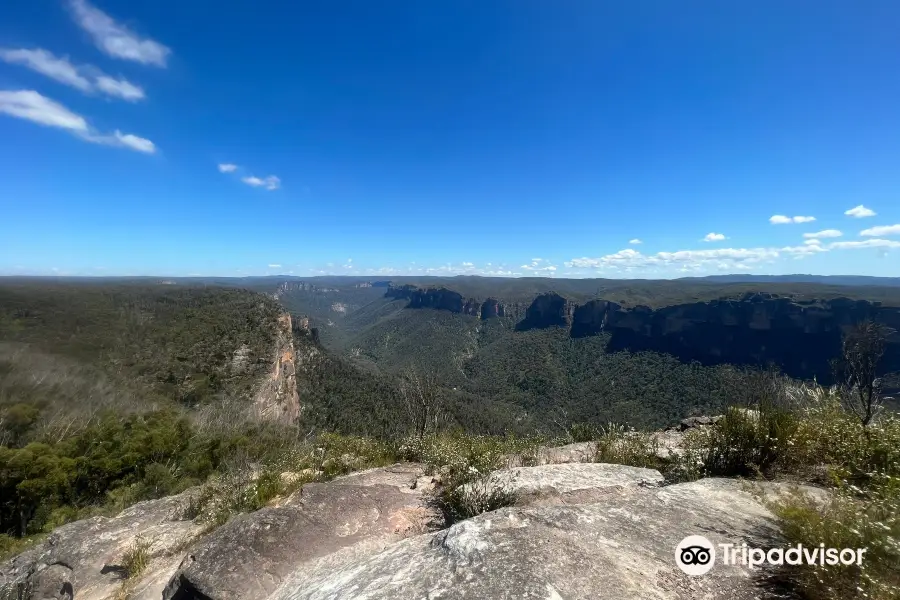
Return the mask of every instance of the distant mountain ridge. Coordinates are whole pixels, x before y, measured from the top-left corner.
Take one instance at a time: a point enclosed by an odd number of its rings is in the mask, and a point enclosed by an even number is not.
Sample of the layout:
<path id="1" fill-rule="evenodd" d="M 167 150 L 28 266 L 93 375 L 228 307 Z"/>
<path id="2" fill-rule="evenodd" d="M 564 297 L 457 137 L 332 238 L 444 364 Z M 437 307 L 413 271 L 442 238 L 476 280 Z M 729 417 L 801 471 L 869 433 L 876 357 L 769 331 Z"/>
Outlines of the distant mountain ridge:
<path id="1" fill-rule="evenodd" d="M 829 276 L 804 274 L 774 275 L 730 274 L 726 275 L 715 275 L 693 278 L 680 278 L 679 281 L 689 281 L 693 280 L 712 281 L 727 283 L 768 283 L 772 282 L 791 283 L 816 283 L 830 285 L 900 287 L 900 277 L 886 277 L 843 275 L 833 275 Z"/>

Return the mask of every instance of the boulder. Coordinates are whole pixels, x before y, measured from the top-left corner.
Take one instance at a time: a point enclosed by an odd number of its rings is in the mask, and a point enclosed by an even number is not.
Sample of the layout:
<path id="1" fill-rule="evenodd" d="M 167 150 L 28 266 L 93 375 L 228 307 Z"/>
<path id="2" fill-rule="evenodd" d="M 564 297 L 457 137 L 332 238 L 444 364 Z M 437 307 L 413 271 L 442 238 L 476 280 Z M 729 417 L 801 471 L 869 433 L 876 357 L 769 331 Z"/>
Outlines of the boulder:
<path id="1" fill-rule="evenodd" d="M 508 468 L 538 465 L 593 462 L 596 458 L 597 448 L 596 442 L 579 442 L 556 447 L 539 447 L 533 456 L 518 454 L 504 455 L 503 461 Z"/>
<path id="2" fill-rule="evenodd" d="M 576 505 L 508 507 L 461 522 L 444 531 L 408 538 L 372 555 L 344 556 L 340 563 L 326 558 L 309 562 L 286 578 L 269 600 L 317 600 L 362 599 L 368 600 L 471 599 L 642 599 L 759 598 L 773 573 L 767 568 L 717 564 L 704 576 L 688 576 L 675 563 L 675 547 L 688 535 L 705 535 L 713 544 L 730 543 L 764 547 L 782 543 L 773 516 L 739 480 L 709 479 L 696 482 L 642 490 L 626 495 L 611 495 L 599 503 Z M 761 488 L 777 488 L 779 484 L 762 484 Z"/>
<path id="3" fill-rule="evenodd" d="M 489 474 L 483 481 L 463 486 L 464 491 L 470 493 L 484 493 L 490 495 L 500 493 L 512 495 L 517 505 L 534 504 L 579 504 L 599 501 L 609 494 L 624 493 L 645 486 L 657 486 L 663 483 L 663 476 L 656 470 L 620 465 L 596 463 L 573 463 L 504 469 Z"/>
<path id="4" fill-rule="evenodd" d="M 68 524 L 56 529 L 41 543 L 0 565 L 0 598 L 4 589 L 31 589 L 31 600 L 110 600 L 114 598 L 159 598 L 162 590 L 180 563 L 179 551 L 202 533 L 202 526 L 184 518 L 191 497 L 197 490 L 191 490 L 180 495 L 138 503 L 112 518 L 98 516 Z M 140 577 L 126 578 L 125 555 L 136 544 L 144 544 L 149 563 Z"/>
<path id="5" fill-rule="evenodd" d="M 292 572 L 304 570 L 308 562 L 327 557 L 331 562 L 344 555 L 359 557 L 376 552 L 401 539 L 435 529 L 442 525 L 439 513 L 429 507 L 428 498 L 415 488 L 417 480 L 425 474 L 423 466 L 415 464 L 399 464 L 345 476 L 326 483 L 309 483 L 277 507 L 269 507 L 237 517 L 211 534 L 188 555 L 162 595 L 163 600 L 257 600 L 267 597 Z"/>

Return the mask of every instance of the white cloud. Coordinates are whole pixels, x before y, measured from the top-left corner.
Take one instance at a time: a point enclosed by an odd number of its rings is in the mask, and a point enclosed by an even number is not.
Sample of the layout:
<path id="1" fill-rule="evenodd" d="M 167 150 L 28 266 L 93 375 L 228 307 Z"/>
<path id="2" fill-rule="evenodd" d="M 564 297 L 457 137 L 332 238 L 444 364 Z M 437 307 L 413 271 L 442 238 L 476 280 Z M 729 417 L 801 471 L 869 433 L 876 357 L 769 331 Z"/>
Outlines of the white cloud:
<path id="1" fill-rule="evenodd" d="M 833 229 L 828 229 L 817 232 L 805 233 L 804 232 L 803 237 L 807 239 L 811 239 L 832 238 L 840 237 L 844 234 L 841 231 Z"/>
<path id="2" fill-rule="evenodd" d="M 113 136 L 115 140 L 117 140 L 119 145 L 138 151 L 151 154 L 155 152 L 156 148 L 152 141 L 130 134 L 124 134 L 117 130 L 116 129 Z"/>
<path id="3" fill-rule="evenodd" d="M 862 218 L 875 216 L 876 214 L 874 211 L 868 208 L 863 205 L 859 205 L 844 212 L 845 215 L 856 218 Z"/>
<path id="4" fill-rule="evenodd" d="M 108 95 L 131 101 L 142 100 L 145 96 L 144 90 L 140 87 L 131 83 L 124 79 L 118 79 L 105 75 L 101 75 L 96 78 L 96 85 L 98 89 Z"/>
<path id="5" fill-rule="evenodd" d="M 815 217 L 809 216 L 797 216 L 791 217 L 783 215 L 774 215 L 768 220 L 773 224 L 807 223 L 811 222 L 816 220 Z"/>
<path id="6" fill-rule="evenodd" d="M 41 49 L 0 49 L 0 59 L 8 63 L 21 65 L 64 84 L 87 92 L 93 88 L 91 81 L 80 73 L 78 68 L 71 64 L 66 57 L 58 58 L 48 51 Z"/>
<path id="7" fill-rule="evenodd" d="M 635 239 L 631 239 L 628 243 L 634 245 L 642 244 L 643 243 L 642 240 L 641 240 L 637 238 L 633 238 Z"/>
<path id="8" fill-rule="evenodd" d="M 462 265 L 463 267 L 468 268 L 474 267 L 474 264 L 471 262 L 463 262 Z"/>
<path id="9" fill-rule="evenodd" d="M 779 253 L 782 253 L 792 255 L 796 258 L 801 258 L 815 254 L 828 251 L 829 250 L 820 244 L 819 240 L 807 240 L 807 242 L 814 241 L 818 243 L 810 244 L 806 243 L 802 246 L 784 247 L 779 249 Z"/>
<path id="10" fill-rule="evenodd" d="M 222 163 L 218 165 L 218 170 L 222 173 L 230 173 L 236 171 L 238 167 L 237 165 L 228 163 Z"/>
<path id="11" fill-rule="evenodd" d="M 869 248 L 900 248 L 900 241 L 881 239 L 867 239 L 869 240 L 856 241 L 832 242 L 829 247 L 833 249 L 846 249 Z"/>
<path id="12" fill-rule="evenodd" d="M 702 241 L 707 242 L 722 241 L 726 239 L 726 237 L 724 234 L 711 232 L 704 237 Z"/>
<path id="13" fill-rule="evenodd" d="M 744 249 L 724 248 L 707 250 L 684 250 L 673 252 L 660 252 L 650 255 L 643 254 L 633 249 L 624 249 L 615 253 L 595 258 L 577 258 L 565 263 L 566 267 L 575 268 L 608 269 L 630 271 L 636 269 L 662 269 L 672 267 L 693 270 L 712 267 L 722 269 L 731 268 L 739 265 L 744 269 L 756 263 L 777 259 L 779 255 L 778 250 L 773 248 L 758 248 Z"/>
<path id="14" fill-rule="evenodd" d="M 526 271 L 537 273 L 538 272 L 545 272 L 551 275 L 557 270 L 557 267 L 549 263 L 546 259 L 538 258 L 532 258 L 530 264 L 524 264 L 519 267 Z M 501 269 L 502 271 L 502 264 Z"/>
<path id="15" fill-rule="evenodd" d="M 801 259 L 835 250 L 871 248 L 878 248 L 885 254 L 890 249 L 900 248 L 900 241 L 881 239 L 833 242 L 825 246 L 818 237 L 809 237 L 802 245 L 781 247 L 731 248 L 695 250 L 683 250 L 672 252 L 658 252 L 654 254 L 644 254 L 632 248 L 626 248 L 614 253 L 594 258 L 588 257 L 575 258 L 564 263 L 568 269 L 589 269 L 595 271 L 608 271 L 620 273 L 628 273 L 637 271 L 664 272 L 676 271 L 686 273 L 713 270 L 739 272 L 747 272 L 763 264 L 774 264 L 777 260 L 789 258 Z M 834 230 L 827 230 L 813 234 L 824 238 L 835 237 Z"/>
<path id="16" fill-rule="evenodd" d="M 268 264 L 268 267 L 271 268 L 280 268 L 283 266 L 280 264 Z"/>
<path id="17" fill-rule="evenodd" d="M 28 120 L 41 125 L 60 128 L 76 132 L 88 132 L 87 122 L 83 117 L 72 112 L 62 105 L 32 90 L 22 90 L 20 91 L 0 91 L 0 111 L 14 117 Z"/>
<path id="18" fill-rule="evenodd" d="M 97 47 L 111 57 L 155 66 L 164 67 L 171 50 L 162 44 L 148 38 L 142 38 L 114 20 L 104 12 L 93 6 L 85 0 L 71 0 L 70 4 L 75 20 L 79 26 L 91 35 Z"/>
<path id="19" fill-rule="evenodd" d="M 130 134 L 124 134 L 117 130 L 111 135 L 99 134 L 93 130 L 82 116 L 72 112 L 64 106 L 32 90 L 21 90 L 19 91 L 0 91 L 0 112 L 41 125 L 66 130 L 89 142 L 114 146 L 125 147 L 145 153 L 152 153 L 156 150 L 155 146 L 150 140 Z"/>
<path id="20" fill-rule="evenodd" d="M 67 57 L 58 57 L 43 49 L 0 49 L 0 59 L 8 63 L 21 65 L 57 81 L 86 93 L 99 91 L 108 95 L 130 101 L 142 100 L 145 96 L 142 88 L 122 78 L 117 79 L 104 74 L 94 67 L 73 65 Z"/>
<path id="21" fill-rule="evenodd" d="M 860 232 L 860 236 L 877 236 L 896 235 L 900 235 L 900 224 L 894 224 L 896 225 L 884 226 L 878 226 L 867 229 Z"/>
<path id="22" fill-rule="evenodd" d="M 260 178 L 253 176 L 247 176 L 242 178 L 241 181 L 253 187 L 263 187 L 268 190 L 277 190 L 280 186 L 280 179 L 273 175 L 271 175 L 264 178 Z"/>

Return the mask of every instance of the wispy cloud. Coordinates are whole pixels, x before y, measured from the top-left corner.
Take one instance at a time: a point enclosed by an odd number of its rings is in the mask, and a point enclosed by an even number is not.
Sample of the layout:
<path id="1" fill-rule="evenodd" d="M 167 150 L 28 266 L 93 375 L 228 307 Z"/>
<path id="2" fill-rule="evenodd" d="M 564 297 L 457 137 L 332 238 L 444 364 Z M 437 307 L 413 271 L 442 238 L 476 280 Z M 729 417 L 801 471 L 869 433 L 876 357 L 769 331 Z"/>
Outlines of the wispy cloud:
<path id="1" fill-rule="evenodd" d="M 122 78 L 114 78 L 91 66 L 78 66 L 71 63 L 68 57 L 57 57 L 47 50 L 39 49 L 0 49 L 0 59 L 10 64 L 21 65 L 65 85 L 75 88 L 86 93 L 100 92 L 110 96 L 132 101 L 143 99 L 145 94 L 142 88 Z"/>
<path id="2" fill-rule="evenodd" d="M 135 101 L 145 98 L 144 90 L 140 87 L 124 79 L 118 79 L 105 75 L 101 75 L 96 78 L 96 87 L 105 94 L 130 101 Z"/>
<path id="3" fill-rule="evenodd" d="M 271 175 L 264 178 L 261 178 L 253 176 L 248 176 L 241 178 L 242 182 L 253 187 L 263 187 L 267 190 L 277 190 L 280 186 L 281 181 L 277 176 Z"/>
<path id="4" fill-rule="evenodd" d="M 556 266 L 548 263 L 545 259 L 539 258 L 533 258 L 530 264 L 523 264 L 520 268 L 526 271 L 535 272 L 545 272 L 552 275 L 557 270 Z"/>
<path id="5" fill-rule="evenodd" d="M 632 245 L 638 245 L 643 243 L 642 240 L 641 240 L 637 238 L 633 238 L 635 239 L 631 239 L 628 243 Z"/>
<path id="6" fill-rule="evenodd" d="M 108 15 L 85 0 L 70 0 L 70 6 L 76 23 L 92 37 L 95 44 L 101 51 L 114 58 L 133 61 L 143 64 L 165 67 L 171 50 L 164 45 L 151 39 L 141 37 L 113 19 Z"/>
<path id="7" fill-rule="evenodd" d="M 154 143 L 148 139 L 139 137 L 132 134 L 123 134 L 117 129 L 111 137 L 119 143 L 111 143 L 111 145 L 119 145 L 138 151 L 151 154 L 155 152 L 156 149 Z"/>
<path id="8" fill-rule="evenodd" d="M 845 215 L 856 218 L 862 218 L 875 216 L 877 213 L 861 204 L 844 212 Z"/>
<path id="9" fill-rule="evenodd" d="M 280 264 L 268 264 L 268 267 L 271 268 L 280 268 L 283 266 Z"/>
<path id="10" fill-rule="evenodd" d="M 66 130 L 89 142 L 107 145 L 123 147 L 146 153 L 155 153 L 156 147 L 150 140 L 130 134 L 124 134 L 117 130 L 111 134 L 102 134 L 95 131 L 82 116 L 71 111 L 64 106 L 32 90 L 21 90 L 17 91 L 0 91 L 0 112 L 16 118 L 27 120 L 40 125 Z"/>
<path id="11" fill-rule="evenodd" d="M 835 229 L 827 229 L 818 232 L 804 233 L 803 237 L 807 239 L 807 240 L 812 239 L 833 238 L 840 237 L 844 234 L 840 231 Z"/>
<path id="12" fill-rule="evenodd" d="M 22 90 L 20 91 L 0 91 L 0 111 L 14 117 L 28 120 L 41 125 L 60 128 L 75 132 L 88 132 L 87 122 L 83 117 L 72 112 L 62 105 L 51 100 L 34 91 Z"/>
<path id="13" fill-rule="evenodd" d="M 805 239 L 804 245 L 781 247 L 731 248 L 694 250 L 681 250 L 673 252 L 660 252 L 653 254 L 644 254 L 632 248 L 626 248 L 614 253 L 594 258 L 587 257 L 575 258 L 564 263 L 567 268 L 624 273 L 645 271 L 654 272 L 675 271 L 685 273 L 715 270 L 724 271 L 748 270 L 786 258 L 800 259 L 836 250 L 876 248 L 886 251 L 892 249 L 900 248 L 900 241 L 873 239 L 858 241 L 834 242 L 824 246 L 819 237 Z M 826 230 L 815 235 L 826 238 L 835 236 L 829 234 L 835 230 Z"/>
<path id="14" fill-rule="evenodd" d="M 878 226 L 867 229 L 860 232 L 860 236 L 877 236 L 900 235 L 900 224 L 894 224 L 896 225 L 882 226 Z"/>
<path id="15" fill-rule="evenodd" d="M 768 220 L 773 224 L 807 223 L 817 220 L 812 216 L 795 216 L 791 217 L 783 215 L 774 215 Z"/>
<path id="16" fill-rule="evenodd" d="M 830 244 L 829 248 L 840 249 L 873 248 L 900 248 L 900 241 L 881 239 L 867 239 L 869 240 L 836 242 Z"/>
<path id="17" fill-rule="evenodd" d="M 724 234 L 711 232 L 704 237 L 702 241 L 707 242 L 723 241 L 727 238 Z"/>
<path id="18" fill-rule="evenodd" d="M 229 163 L 222 163 L 218 165 L 218 170 L 222 173 L 230 173 L 236 171 L 238 167 L 237 165 Z"/>
<path id="19" fill-rule="evenodd" d="M 93 90 L 93 85 L 91 81 L 79 72 L 79 69 L 70 63 L 67 57 L 56 57 L 48 51 L 41 49 L 0 49 L 0 58 L 7 63 L 21 65 L 64 84 L 87 92 Z"/>

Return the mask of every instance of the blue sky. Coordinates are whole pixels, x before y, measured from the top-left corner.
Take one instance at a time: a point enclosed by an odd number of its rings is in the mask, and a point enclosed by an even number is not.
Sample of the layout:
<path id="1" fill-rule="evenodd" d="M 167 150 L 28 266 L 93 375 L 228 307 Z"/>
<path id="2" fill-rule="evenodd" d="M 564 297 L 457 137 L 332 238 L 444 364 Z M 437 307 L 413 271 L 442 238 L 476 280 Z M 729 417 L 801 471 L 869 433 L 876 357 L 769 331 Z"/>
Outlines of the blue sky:
<path id="1" fill-rule="evenodd" d="M 0 273 L 65 274 L 477 274 L 620 277 L 671 277 L 732 272 L 900 275 L 900 14 L 900 3 L 890 0 L 865 2 L 577 1 L 344 1 L 326 2 L 123 0 L 33 0 L 2 3 L 0 16 Z"/>

